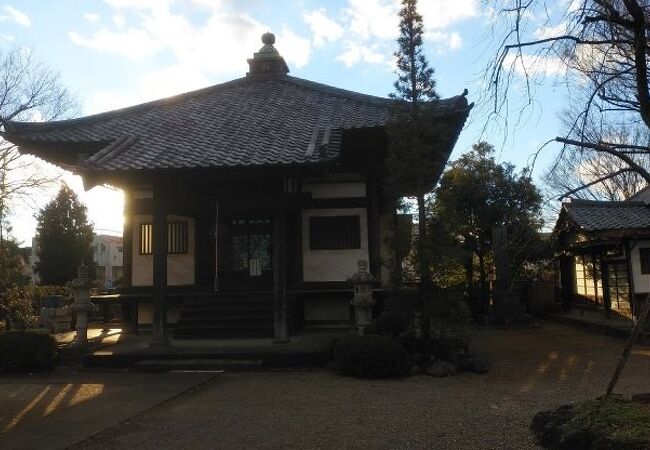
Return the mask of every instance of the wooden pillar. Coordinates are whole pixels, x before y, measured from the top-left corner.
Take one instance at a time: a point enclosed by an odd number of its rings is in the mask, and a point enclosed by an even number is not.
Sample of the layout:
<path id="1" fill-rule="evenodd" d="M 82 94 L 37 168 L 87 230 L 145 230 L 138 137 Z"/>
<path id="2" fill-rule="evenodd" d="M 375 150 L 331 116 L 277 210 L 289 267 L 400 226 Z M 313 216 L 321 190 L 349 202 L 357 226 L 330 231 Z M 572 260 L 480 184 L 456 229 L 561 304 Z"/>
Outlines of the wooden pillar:
<path id="1" fill-rule="evenodd" d="M 600 270 L 602 283 L 603 295 L 603 302 L 605 313 L 605 317 L 609 318 L 611 314 L 611 295 L 609 281 L 609 268 L 608 264 L 604 261 L 606 253 L 605 251 L 601 251 L 600 260 Z"/>
<path id="2" fill-rule="evenodd" d="M 595 250 L 592 250 L 591 254 L 592 270 L 592 276 L 594 292 L 594 296 L 596 305 L 600 304 L 599 303 L 598 288 L 598 266 L 596 257 Z"/>
<path id="3" fill-rule="evenodd" d="M 124 217 L 122 246 L 123 250 L 123 273 L 122 292 L 128 291 L 132 285 L 132 275 L 133 235 L 133 225 L 132 194 L 128 189 L 123 192 L 124 197 L 123 216 Z M 122 316 L 123 324 L 126 328 L 128 332 L 137 332 L 137 314 L 134 309 L 137 311 L 137 302 L 133 298 L 122 301 Z"/>
<path id="4" fill-rule="evenodd" d="M 214 291 L 218 293 L 220 288 L 219 281 L 219 269 L 220 271 L 219 262 L 224 259 L 221 258 L 219 246 L 222 245 L 220 240 L 222 237 L 220 233 L 221 228 L 220 225 L 220 212 L 219 208 L 220 204 L 218 198 L 214 205 L 214 248 L 213 263 L 214 267 L 213 282 L 213 287 Z"/>
<path id="5" fill-rule="evenodd" d="M 626 269 L 628 281 L 628 292 L 630 307 L 632 311 L 632 315 L 635 322 L 639 314 L 640 310 L 638 303 L 637 305 L 634 282 L 634 277 L 631 260 L 632 256 L 632 247 L 627 239 L 625 242 L 625 253 Z"/>
<path id="6" fill-rule="evenodd" d="M 377 186 L 376 178 L 374 174 L 370 174 L 367 179 L 366 192 L 366 196 L 368 200 L 367 207 L 367 223 L 368 229 L 369 261 L 370 272 L 375 278 L 375 280 L 381 281 L 380 252 L 380 237 L 379 214 L 379 190 Z"/>
<path id="7" fill-rule="evenodd" d="M 123 214 L 124 218 L 123 229 L 123 288 L 129 288 L 132 286 L 132 266 L 133 244 L 133 222 L 132 201 L 131 192 L 125 189 L 124 194 L 124 199 Z"/>
<path id="8" fill-rule="evenodd" d="M 286 202 L 283 195 L 281 203 L 275 210 L 273 225 L 274 229 L 273 236 L 273 272 L 274 294 L 274 339 L 275 343 L 285 343 L 289 341 L 287 330 L 287 307 L 286 284 Z"/>
<path id="9" fill-rule="evenodd" d="M 570 255 L 560 255 L 561 292 L 562 306 L 564 310 L 570 310 L 573 296 L 575 290 L 575 258 Z"/>
<path id="10" fill-rule="evenodd" d="M 167 246 L 167 198 L 165 190 L 160 184 L 156 184 L 154 188 L 153 199 L 153 222 L 152 237 L 153 267 L 153 303 L 154 309 L 153 313 L 152 334 L 151 346 L 168 345 L 168 340 L 166 332 L 167 322 Z"/>

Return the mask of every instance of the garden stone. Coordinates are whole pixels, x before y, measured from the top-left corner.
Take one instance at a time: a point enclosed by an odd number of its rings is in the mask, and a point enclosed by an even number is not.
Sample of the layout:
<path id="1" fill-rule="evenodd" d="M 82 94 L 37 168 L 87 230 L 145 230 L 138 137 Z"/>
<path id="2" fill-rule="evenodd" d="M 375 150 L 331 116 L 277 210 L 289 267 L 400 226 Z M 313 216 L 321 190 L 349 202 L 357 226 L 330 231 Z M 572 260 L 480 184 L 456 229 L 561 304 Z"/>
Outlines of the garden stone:
<path id="1" fill-rule="evenodd" d="M 490 368 L 490 364 L 488 359 L 482 356 L 476 355 L 460 355 L 457 362 L 459 371 L 464 371 L 471 372 L 477 374 L 483 374 L 488 372 Z"/>
<path id="2" fill-rule="evenodd" d="M 439 360 L 434 362 L 427 368 L 426 373 L 431 376 L 438 377 L 445 377 L 453 375 L 457 372 L 457 368 L 456 364 L 446 361 Z"/>

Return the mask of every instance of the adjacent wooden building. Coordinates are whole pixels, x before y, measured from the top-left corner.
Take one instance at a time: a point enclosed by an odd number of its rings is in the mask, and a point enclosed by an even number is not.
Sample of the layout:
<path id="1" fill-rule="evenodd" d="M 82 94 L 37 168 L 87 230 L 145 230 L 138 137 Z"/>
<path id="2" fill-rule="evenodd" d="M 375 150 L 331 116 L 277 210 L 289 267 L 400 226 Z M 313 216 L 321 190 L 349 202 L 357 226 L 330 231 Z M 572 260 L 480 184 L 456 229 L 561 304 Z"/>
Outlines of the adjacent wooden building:
<path id="1" fill-rule="evenodd" d="M 249 61 L 250 71 L 242 78 L 161 100 L 78 119 L 46 123 L 7 123 L 3 136 L 19 145 L 21 152 L 30 153 L 81 175 L 87 188 L 104 183 L 121 188 L 125 194 L 124 257 L 124 287 L 121 294 L 127 318 L 135 329 L 152 327 L 154 342 L 164 343 L 168 336 L 167 324 L 174 324 L 176 337 L 203 337 L 273 335 L 277 341 L 285 341 L 293 329 L 348 320 L 350 288 L 345 279 L 355 272 L 359 258 L 367 260 L 380 288 L 390 285 L 390 270 L 398 263 L 390 244 L 398 220 L 394 200 L 400 193 L 387 193 L 383 190 L 387 141 L 385 126 L 393 115 L 395 101 L 340 89 L 288 75 L 287 64 L 274 47 L 274 37 L 269 32 L 262 37 L 264 45 Z M 429 104 L 446 130 L 432 146 L 433 177 L 439 177 L 470 110 L 465 94 Z"/>
<path id="2" fill-rule="evenodd" d="M 609 315 L 612 313 L 631 318 L 640 310 L 639 304 L 650 291 L 650 207 L 645 201 L 599 201 L 573 200 L 563 204 L 554 232 L 558 241 L 562 300 L 565 306 L 584 305 L 600 308 Z"/>

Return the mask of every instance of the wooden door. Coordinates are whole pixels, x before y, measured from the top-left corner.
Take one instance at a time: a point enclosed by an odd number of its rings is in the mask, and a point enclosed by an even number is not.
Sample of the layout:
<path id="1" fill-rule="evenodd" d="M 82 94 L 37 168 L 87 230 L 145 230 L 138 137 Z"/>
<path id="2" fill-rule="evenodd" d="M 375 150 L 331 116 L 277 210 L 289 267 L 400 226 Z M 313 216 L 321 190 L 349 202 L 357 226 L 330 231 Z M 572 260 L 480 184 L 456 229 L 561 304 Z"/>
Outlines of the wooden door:
<path id="1" fill-rule="evenodd" d="M 229 220 L 224 244 L 220 247 L 225 251 L 225 258 L 221 258 L 221 266 L 223 270 L 220 276 L 220 287 L 231 290 L 271 290 L 273 285 L 272 266 L 272 221 L 268 218 L 235 217 Z"/>

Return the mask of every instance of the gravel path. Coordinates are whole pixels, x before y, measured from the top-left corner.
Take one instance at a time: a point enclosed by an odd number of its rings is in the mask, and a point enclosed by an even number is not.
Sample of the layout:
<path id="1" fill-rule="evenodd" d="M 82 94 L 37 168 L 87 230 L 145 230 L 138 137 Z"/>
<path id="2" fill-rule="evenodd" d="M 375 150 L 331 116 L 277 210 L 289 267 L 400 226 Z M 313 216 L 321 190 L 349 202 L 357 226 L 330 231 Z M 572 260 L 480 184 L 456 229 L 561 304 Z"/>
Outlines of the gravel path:
<path id="1" fill-rule="evenodd" d="M 181 397 L 137 416 L 82 443 L 75 448 L 127 448 L 302 449 L 514 449 L 537 448 L 528 429 L 531 418 L 539 410 L 599 395 L 604 389 L 624 344 L 621 340 L 597 336 L 559 325 L 545 324 L 543 328 L 524 331 L 479 331 L 472 347 L 491 357 L 492 369 L 487 375 L 462 374 L 445 379 L 417 376 L 401 380 L 370 381 L 339 377 L 329 372 L 226 374 Z M 650 391 L 650 349 L 635 351 L 616 391 L 625 394 Z"/>

